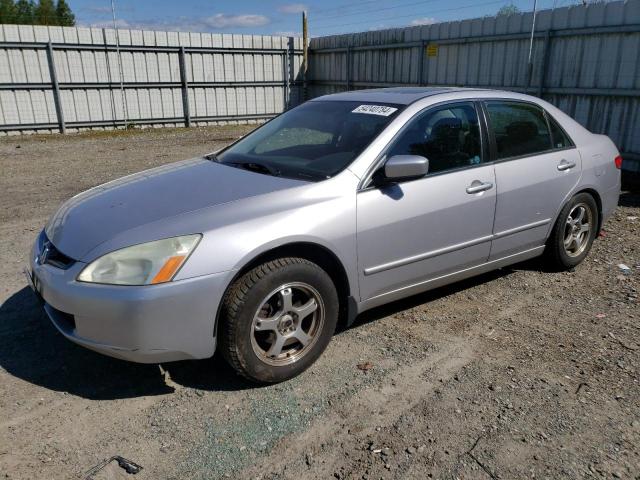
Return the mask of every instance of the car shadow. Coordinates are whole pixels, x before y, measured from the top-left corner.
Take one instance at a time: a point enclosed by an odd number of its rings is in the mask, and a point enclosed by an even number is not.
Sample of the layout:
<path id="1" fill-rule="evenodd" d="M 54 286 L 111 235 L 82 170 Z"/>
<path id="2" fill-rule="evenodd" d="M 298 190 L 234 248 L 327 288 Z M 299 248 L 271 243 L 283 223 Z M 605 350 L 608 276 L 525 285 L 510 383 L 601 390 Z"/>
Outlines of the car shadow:
<path id="1" fill-rule="evenodd" d="M 56 391 L 65 392 L 88 399 L 101 400 L 160 395 L 174 392 L 173 382 L 186 387 L 216 391 L 239 390 L 254 387 L 250 383 L 237 376 L 223 360 L 216 357 L 201 361 L 186 361 L 163 364 L 162 368 L 169 374 L 170 382 L 157 364 L 137 364 L 116 359 L 93 352 L 70 342 L 60 334 L 50 322 L 41 306 L 29 288 L 25 287 L 14 294 L 0 306 L 0 367 L 10 374 L 25 381 Z"/>
<path id="2" fill-rule="evenodd" d="M 357 328 L 372 322 L 430 302 L 435 300 L 444 298 L 485 283 L 493 281 L 499 278 L 508 276 L 518 270 L 530 270 L 541 271 L 541 266 L 532 261 L 518 264 L 496 270 L 448 285 L 431 290 L 405 298 L 368 310 L 357 316 L 353 324 L 347 328 L 341 327 L 338 334 L 352 328 Z"/>
<path id="3" fill-rule="evenodd" d="M 626 207 L 636 207 L 634 208 L 640 207 L 640 193 L 636 192 L 623 192 L 620 196 L 618 205 Z"/>
<path id="4" fill-rule="evenodd" d="M 79 346 L 65 339 L 53 326 L 29 288 L 25 287 L 14 294 L 0 306 L 0 366 L 8 373 L 23 380 L 45 388 L 95 400 L 119 399 L 168 394 L 175 390 L 174 385 L 209 391 L 235 391 L 260 387 L 238 376 L 219 355 L 207 360 L 173 362 L 162 364 L 140 364 L 119 360 L 99 354 Z M 522 269 L 540 270 L 540 262 L 531 261 L 504 268 L 372 309 L 358 316 L 351 328 L 357 328 L 373 321 L 508 275 Z M 346 330 L 343 326 L 335 333 L 339 334 Z"/>

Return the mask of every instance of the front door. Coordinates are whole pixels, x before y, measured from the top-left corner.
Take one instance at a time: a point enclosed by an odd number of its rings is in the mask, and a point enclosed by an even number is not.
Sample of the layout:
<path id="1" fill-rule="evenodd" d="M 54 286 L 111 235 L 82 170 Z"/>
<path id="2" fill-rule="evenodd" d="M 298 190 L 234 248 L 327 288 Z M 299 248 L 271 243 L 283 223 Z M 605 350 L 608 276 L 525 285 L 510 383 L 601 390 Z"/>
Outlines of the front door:
<path id="1" fill-rule="evenodd" d="M 486 262 L 489 256 L 496 197 L 494 166 L 483 164 L 482 132 L 475 105 L 471 102 L 459 102 L 430 108 L 413 118 L 387 148 L 386 158 L 396 155 L 421 155 L 429 159 L 429 173 L 421 178 L 395 184 L 375 183 L 376 175 L 382 175 L 383 169 L 375 174 L 372 184 L 357 194 L 357 238 L 360 291 L 361 300 L 365 300 L 408 288 L 438 277 Z"/>

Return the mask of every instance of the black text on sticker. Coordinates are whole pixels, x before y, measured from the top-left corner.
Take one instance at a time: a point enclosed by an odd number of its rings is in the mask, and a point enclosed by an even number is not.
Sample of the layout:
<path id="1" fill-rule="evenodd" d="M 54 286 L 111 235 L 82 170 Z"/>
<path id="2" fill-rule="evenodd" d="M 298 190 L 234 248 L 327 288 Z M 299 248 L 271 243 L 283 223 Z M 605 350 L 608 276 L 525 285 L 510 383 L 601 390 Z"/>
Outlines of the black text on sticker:
<path id="1" fill-rule="evenodd" d="M 354 113 L 360 113 L 377 115 L 384 116 L 388 116 L 395 112 L 398 108 L 388 106 L 380 105 L 360 105 L 351 112 Z"/>

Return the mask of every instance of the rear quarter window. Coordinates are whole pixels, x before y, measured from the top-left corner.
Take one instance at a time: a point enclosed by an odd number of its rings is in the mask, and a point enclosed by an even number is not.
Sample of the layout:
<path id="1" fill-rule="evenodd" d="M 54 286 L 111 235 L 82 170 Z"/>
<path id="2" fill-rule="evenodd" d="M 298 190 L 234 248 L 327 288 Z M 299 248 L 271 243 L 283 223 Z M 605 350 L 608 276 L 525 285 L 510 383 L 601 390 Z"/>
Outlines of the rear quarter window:
<path id="1" fill-rule="evenodd" d="M 573 147 L 574 145 L 572 141 L 560 126 L 556 120 L 547 112 L 547 118 L 549 123 L 553 145 L 553 149 L 560 149 Z"/>

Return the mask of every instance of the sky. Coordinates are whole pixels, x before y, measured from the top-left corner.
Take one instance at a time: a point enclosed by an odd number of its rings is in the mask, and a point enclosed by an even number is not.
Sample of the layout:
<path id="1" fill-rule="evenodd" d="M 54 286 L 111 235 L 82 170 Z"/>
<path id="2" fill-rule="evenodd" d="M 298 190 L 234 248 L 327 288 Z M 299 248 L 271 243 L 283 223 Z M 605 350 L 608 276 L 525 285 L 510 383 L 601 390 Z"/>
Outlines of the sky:
<path id="1" fill-rule="evenodd" d="M 434 23 L 493 15 L 503 6 L 512 4 L 524 11 L 532 11 L 534 0 L 304 0 L 300 1 L 274 0 L 155 0 L 115 0 L 117 24 L 119 28 L 227 33 L 299 36 L 301 31 L 301 13 L 304 9 L 308 13 L 310 37 Z M 67 0 L 74 11 L 78 25 L 112 28 L 111 0 Z M 559 7 L 580 3 L 576 0 L 538 0 L 538 9 Z"/>

